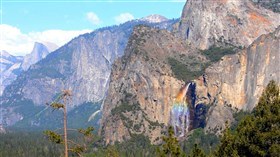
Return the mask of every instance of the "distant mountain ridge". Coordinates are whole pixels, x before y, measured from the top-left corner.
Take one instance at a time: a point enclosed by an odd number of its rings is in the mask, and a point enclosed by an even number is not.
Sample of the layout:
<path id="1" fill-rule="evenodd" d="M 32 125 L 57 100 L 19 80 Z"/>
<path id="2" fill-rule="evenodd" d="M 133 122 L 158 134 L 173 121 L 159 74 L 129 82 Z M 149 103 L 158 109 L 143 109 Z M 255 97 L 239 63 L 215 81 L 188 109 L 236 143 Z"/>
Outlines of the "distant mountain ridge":
<path id="1" fill-rule="evenodd" d="M 30 54 L 28 54 L 25 56 L 14 56 L 10 54 L 6 51 L 1 51 L 0 61 L 1 67 L 1 73 L 0 71 L 1 79 L 0 94 L 1 96 L 6 86 L 7 86 L 12 83 L 11 82 L 15 80 L 19 74 L 23 71 L 25 71 L 32 65 L 36 63 L 47 56 L 52 50 L 57 48 L 56 44 L 48 43 L 49 46 L 50 44 L 50 48 L 46 47 L 45 45 L 41 43 L 35 42 L 34 45 L 33 49 Z"/>
<path id="2" fill-rule="evenodd" d="M 163 22 L 151 23 L 144 20 L 133 20 L 120 25 L 102 28 L 75 38 L 40 61 L 21 74 L 11 85 L 7 87 L 3 94 L 1 101 L 2 105 L 5 106 L 5 125 L 15 125 L 13 124 L 24 126 L 39 126 L 50 125 L 50 123 L 46 123 L 45 118 L 35 117 L 34 116 L 38 111 L 34 108 L 42 109 L 46 102 L 50 102 L 62 89 L 68 89 L 72 90 L 73 94 L 72 100 L 73 104 L 69 105 L 69 109 L 74 111 L 82 105 L 87 103 L 88 105 L 100 102 L 104 99 L 108 86 L 109 78 L 111 71 L 111 66 L 115 60 L 123 55 L 128 40 L 135 25 L 147 25 L 161 29 L 171 30 L 174 23 L 178 22 L 177 18 L 173 20 L 164 20 Z M 24 106 L 28 106 L 31 112 L 27 113 L 22 112 Z M 94 113 L 100 109 L 100 105 L 99 108 L 94 108 L 91 113 Z M 8 108 L 17 108 L 17 111 L 13 110 L 8 110 Z M 45 117 L 48 112 L 44 112 L 41 117 Z M 9 119 L 14 119 L 12 123 L 9 123 Z M 12 117 L 10 115 L 18 115 Z M 87 119 L 90 115 L 87 117 L 82 117 Z"/>

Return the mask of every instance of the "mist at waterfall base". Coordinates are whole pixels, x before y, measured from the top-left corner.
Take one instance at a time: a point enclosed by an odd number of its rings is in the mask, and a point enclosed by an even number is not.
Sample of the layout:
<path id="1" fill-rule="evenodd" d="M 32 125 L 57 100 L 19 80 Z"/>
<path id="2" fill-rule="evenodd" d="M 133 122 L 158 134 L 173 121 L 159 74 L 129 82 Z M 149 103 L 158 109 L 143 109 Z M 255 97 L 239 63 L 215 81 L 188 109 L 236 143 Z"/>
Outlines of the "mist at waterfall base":
<path id="1" fill-rule="evenodd" d="M 170 123 L 174 129 L 174 132 L 175 136 L 180 137 L 184 137 L 188 132 L 191 128 L 193 124 L 195 115 L 194 105 L 195 101 L 195 92 L 194 94 L 195 87 L 195 83 L 191 82 L 186 84 L 181 88 L 173 102 L 170 115 Z"/>

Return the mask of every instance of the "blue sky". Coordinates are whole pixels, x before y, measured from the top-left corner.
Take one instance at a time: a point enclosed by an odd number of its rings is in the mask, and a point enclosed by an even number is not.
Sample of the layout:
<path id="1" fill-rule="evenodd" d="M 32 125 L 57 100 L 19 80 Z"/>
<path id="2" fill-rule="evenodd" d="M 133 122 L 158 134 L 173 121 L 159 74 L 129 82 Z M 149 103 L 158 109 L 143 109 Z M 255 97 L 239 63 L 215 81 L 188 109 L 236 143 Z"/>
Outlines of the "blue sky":
<path id="1" fill-rule="evenodd" d="M 68 0 L 69 1 L 61 0 L 57 1 L 53 0 L 2 0 L 2 23 L 1 25 L 2 37 L 0 50 L 6 50 L 11 53 L 16 54 L 25 54 L 31 51 L 33 40 L 52 42 L 60 46 L 75 36 L 79 34 L 91 31 L 97 28 L 118 24 L 126 21 L 127 20 L 140 18 L 152 14 L 159 14 L 169 18 L 179 18 L 185 2 L 181 0 L 163 0 L 159 1 L 147 0 L 121 0 L 99 1 L 88 1 L 82 0 L 78 1 Z M 30 40 L 28 46 L 20 46 L 21 44 L 19 39 L 26 40 Z M 54 35 L 57 34 L 62 41 L 54 40 Z M 6 45 L 12 42 L 15 40 L 20 43 L 15 43 L 9 46 Z M 13 37 L 12 35 L 15 35 L 19 37 Z M 61 39 L 66 36 L 67 39 Z M 4 40 L 10 40 L 9 42 Z M 14 48 L 18 45 L 18 48 Z"/>

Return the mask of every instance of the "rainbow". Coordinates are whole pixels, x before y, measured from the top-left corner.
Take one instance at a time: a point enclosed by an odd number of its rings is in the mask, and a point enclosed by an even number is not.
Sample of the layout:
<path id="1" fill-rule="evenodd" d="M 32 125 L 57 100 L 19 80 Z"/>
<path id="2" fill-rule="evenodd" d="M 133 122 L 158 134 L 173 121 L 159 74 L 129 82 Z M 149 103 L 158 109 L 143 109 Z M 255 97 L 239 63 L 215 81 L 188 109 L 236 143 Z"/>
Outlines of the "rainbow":
<path id="1" fill-rule="evenodd" d="M 189 111 L 189 107 L 188 107 L 186 94 L 190 85 L 190 83 L 185 85 L 180 89 L 180 90 L 175 99 L 173 104 L 172 105 L 171 114 L 170 119 L 171 117 L 171 125 L 173 126 L 175 135 L 178 137 L 183 137 L 188 132 L 190 121 L 189 115 L 190 115 Z"/>

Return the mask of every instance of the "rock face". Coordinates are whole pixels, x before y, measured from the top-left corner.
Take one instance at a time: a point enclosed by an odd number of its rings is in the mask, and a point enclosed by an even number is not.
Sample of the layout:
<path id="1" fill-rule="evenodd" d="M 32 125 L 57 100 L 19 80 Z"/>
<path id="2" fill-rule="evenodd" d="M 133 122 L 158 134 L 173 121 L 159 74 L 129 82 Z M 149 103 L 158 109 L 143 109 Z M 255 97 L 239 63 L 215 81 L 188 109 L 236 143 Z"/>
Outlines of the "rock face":
<path id="1" fill-rule="evenodd" d="M 248 47 L 253 41 L 261 35 L 274 31 L 280 23 L 280 14 L 278 14 L 260 7 L 256 7 L 251 1 L 235 0 L 188 0 L 183 10 L 180 23 L 178 23 L 177 32 L 180 36 L 186 39 L 197 47 L 201 49 L 206 49 L 213 45 L 218 45 L 221 43 L 227 43 L 231 45 Z"/>
<path id="2" fill-rule="evenodd" d="M 198 99 L 196 103 L 213 104 L 210 111 L 206 128 L 212 130 L 217 126 L 221 126 L 224 127 L 225 120 L 231 121 L 233 120 L 232 115 L 229 111 L 233 109 L 243 110 L 247 110 L 251 111 L 255 106 L 263 90 L 269 82 L 270 80 L 274 80 L 280 84 L 280 72 L 279 68 L 280 54 L 280 25 L 275 32 L 266 35 L 262 35 L 247 48 L 234 55 L 225 56 L 217 63 L 206 69 L 205 76 L 196 80 L 197 87 L 196 91 Z"/>
<path id="3" fill-rule="evenodd" d="M 130 36 L 134 26 L 141 24 L 145 24 L 163 29 L 171 29 L 171 25 L 177 21 L 171 20 L 160 23 L 152 23 L 141 20 L 134 20 L 120 25 L 100 29 L 88 34 L 81 35 L 55 51 L 42 60 L 38 64 L 33 65 L 8 87 L 3 94 L 1 103 L 5 106 L 13 106 L 23 104 L 22 101 L 30 101 L 31 104 L 38 107 L 44 106 L 46 102 L 50 102 L 62 89 L 71 89 L 73 94 L 72 103 L 69 107 L 70 110 L 86 102 L 100 102 L 104 97 L 108 88 L 109 78 L 111 71 L 111 66 L 116 59 L 122 56 L 129 37 Z M 17 122 L 28 115 L 22 114 L 21 111 L 17 112 L 21 118 L 17 118 Z"/>
<path id="4" fill-rule="evenodd" d="M 197 75 L 203 68 L 199 70 L 193 70 L 202 63 L 207 66 L 210 61 L 191 46 L 205 50 L 213 45 L 224 45 L 234 47 L 246 47 L 241 51 L 234 55 L 225 56 L 218 62 L 207 68 L 205 74 L 193 81 L 192 86 L 193 92 L 190 97 L 189 117 L 190 129 L 202 126 L 206 127 L 206 131 L 218 133 L 223 129 L 226 121 L 233 121 L 233 111 L 241 109 L 252 110 L 266 84 L 272 79 L 279 81 L 279 29 L 280 15 L 263 8 L 258 8 L 249 1 L 231 0 L 206 1 L 202 0 L 189 0 L 183 11 L 181 21 L 175 24 L 171 33 L 144 27 L 137 27 L 130 39 L 124 56 L 113 64 L 108 93 L 104 103 L 100 133 L 105 139 L 105 144 L 111 144 L 117 141 L 124 141 L 136 134 L 143 134 L 151 139 L 152 143 L 158 143 L 164 127 L 170 124 L 170 112 L 174 99 L 182 85 L 186 84 L 181 80 L 188 81 L 193 79 L 190 75 Z M 184 134 L 183 129 L 189 129 L 183 126 L 178 132 Z M 207 114 L 206 124 L 202 118 Z M 200 59 L 194 61 L 193 55 Z M 206 105 L 209 105 L 208 114 Z"/>
<path id="5" fill-rule="evenodd" d="M 1 51 L 0 61 L 1 69 L 0 73 L 1 77 L 0 88 L 0 94 L 1 96 L 6 86 L 10 84 L 13 80 L 15 80 L 18 74 L 17 72 L 21 72 L 16 70 L 17 69 L 19 69 L 22 61 L 24 57 L 14 56 L 5 51 Z"/>
<path id="6" fill-rule="evenodd" d="M 151 139 L 152 143 L 156 143 L 160 141 L 160 137 L 165 126 L 168 125 L 170 118 L 170 113 L 172 102 L 184 82 L 175 77 L 168 62 L 168 58 L 176 56 L 197 54 L 195 50 L 189 46 L 181 39 L 177 38 L 168 31 L 160 30 L 142 26 L 135 28 L 125 51 L 125 55 L 120 59 L 117 60 L 113 66 L 110 81 L 110 86 L 108 91 L 108 95 L 105 100 L 103 110 L 100 133 L 105 139 L 106 144 L 113 143 L 116 141 L 123 141 L 129 138 L 135 134 L 143 134 Z"/>
<path id="7" fill-rule="evenodd" d="M 280 10 L 280 2 L 276 0 L 253 0 L 251 1 L 255 3 L 255 4 L 260 6 L 271 10 L 275 12 L 278 12 L 279 14 Z"/>
<path id="8" fill-rule="evenodd" d="M 49 53 L 50 52 L 46 46 L 40 43 L 36 42 L 35 41 L 34 47 L 31 53 L 26 55 L 23 60 L 22 65 L 21 63 L 21 68 L 25 71 L 33 64 L 37 63 L 37 62 L 46 57 Z"/>

